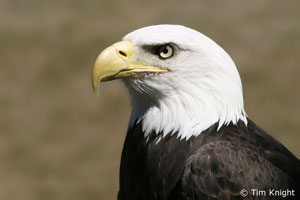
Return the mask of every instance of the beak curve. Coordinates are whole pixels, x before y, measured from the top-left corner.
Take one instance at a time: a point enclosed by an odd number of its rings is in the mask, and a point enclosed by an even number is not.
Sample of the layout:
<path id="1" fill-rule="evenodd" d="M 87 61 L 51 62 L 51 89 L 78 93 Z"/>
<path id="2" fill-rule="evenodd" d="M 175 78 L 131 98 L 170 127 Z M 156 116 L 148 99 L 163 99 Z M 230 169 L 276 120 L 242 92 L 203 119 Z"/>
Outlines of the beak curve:
<path id="1" fill-rule="evenodd" d="M 122 41 L 116 43 L 109 47 L 105 49 L 101 52 L 96 60 L 92 73 L 92 85 L 94 92 L 98 95 L 98 90 L 100 82 L 108 81 L 125 77 L 143 77 L 142 73 L 161 73 L 169 71 L 163 68 L 149 65 L 137 62 L 133 62 L 131 59 L 134 49 L 134 47 L 131 41 Z"/>

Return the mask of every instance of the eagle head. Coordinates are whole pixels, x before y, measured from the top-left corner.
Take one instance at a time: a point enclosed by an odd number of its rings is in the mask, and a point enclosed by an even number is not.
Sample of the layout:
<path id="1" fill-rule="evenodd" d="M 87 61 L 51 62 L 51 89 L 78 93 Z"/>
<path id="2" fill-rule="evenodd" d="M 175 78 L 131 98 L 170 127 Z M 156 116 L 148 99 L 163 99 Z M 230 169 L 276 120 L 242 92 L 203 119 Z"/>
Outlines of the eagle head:
<path id="1" fill-rule="evenodd" d="M 146 137 L 151 131 L 161 132 L 163 136 L 177 132 L 178 137 L 188 139 L 192 136 L 196 136 L 217 122 L 220 127 L 231 122 L 236 123 L 240 120 L 247 122 L 243 104 L 242 86 L 239 74 L 234 63 L 230 57 L 221 47 L 208 37 L 195 30 L 179 25 L 155 25 L 136 30 L 128 34 L 120 41 L 102 51 L 96 60 L 92 74 L 92 86 L 96 92 L 100 82 L 121 79 L 129 91 L 132 108 L 130 126 L 137 122 L 141 122 Z"/>

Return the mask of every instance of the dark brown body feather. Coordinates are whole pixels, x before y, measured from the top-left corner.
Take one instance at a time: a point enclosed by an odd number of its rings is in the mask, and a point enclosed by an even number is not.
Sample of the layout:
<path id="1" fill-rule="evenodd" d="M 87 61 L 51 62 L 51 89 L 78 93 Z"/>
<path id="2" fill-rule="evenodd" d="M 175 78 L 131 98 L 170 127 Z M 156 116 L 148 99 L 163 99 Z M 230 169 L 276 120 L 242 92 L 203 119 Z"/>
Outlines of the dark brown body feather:
<path id="1" fill-rule="evenodd" d="M 231 124 L 224 126 L 217 130 L 217 123 L 196 137 L 192 137 L 188 140 L 181 140 L 177 138 L 177 132 L 173 135 L 169 134 L 158 142 L 158 139 L 163 134 L 152 132 L 147 140 L 144 136 L 140 122 L 129 129 L 126 138 L 123 149 L 120 171 L 120 189 L 117 200 L 195 200 L 218 199 L 277 199 L 273 196 L 251 196 L 251 189 L 258 189 L 262 190 L 273 189 L 293 189 L 300 200 L 300 161 L 292 154 L 280 143 L 257 126 L 256 124 L 249 120 L 247 126 L 241 121 L 235 125 Z M 250 192 L 247 197 L 243 198 L 240 194 L 241 189 L 246 189 Z M 297 199 L 297 197 L 293 196 L 284 199 Z"/>

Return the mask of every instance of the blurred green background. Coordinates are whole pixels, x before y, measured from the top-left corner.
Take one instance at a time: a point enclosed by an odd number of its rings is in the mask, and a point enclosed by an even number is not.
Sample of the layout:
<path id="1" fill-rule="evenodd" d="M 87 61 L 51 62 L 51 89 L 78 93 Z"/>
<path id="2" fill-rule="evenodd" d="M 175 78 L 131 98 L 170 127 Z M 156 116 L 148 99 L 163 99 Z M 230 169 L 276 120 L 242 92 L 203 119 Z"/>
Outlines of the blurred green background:
<path id="1" fill-rule="evenodd" d="M 130 113 L 129 101 L 126 89 L 117 81 L 102 84 L 101 98 L 96 98 L 91 89 L 90 80 L 91 69 L 99 52 L 107 46 L 118 41 L 127 33 L 144 26 L 163 23 L 180 24 L 193 28 L 209 36 L 223 47 L 232 57 L 236 63 L 243 82 L 246 111 L 249 117 L 289 148 L 294 154 L 300 157 L 300 94 L 299 90 L 300 82 L 300 22 L 300 1 L 276 1 L 272 0 L 238 1 L 197 1 L 193 0 L 187 1 L 172 0 L 158 1 L 105 1 L 55 0 L 51 1 L 33 0 L 1 0 L 0 6 L 0 200 L 70 200 L 97 199 L 101 200 L 116 199 L 118 188 L 118 172 L 122 146 Z"/>

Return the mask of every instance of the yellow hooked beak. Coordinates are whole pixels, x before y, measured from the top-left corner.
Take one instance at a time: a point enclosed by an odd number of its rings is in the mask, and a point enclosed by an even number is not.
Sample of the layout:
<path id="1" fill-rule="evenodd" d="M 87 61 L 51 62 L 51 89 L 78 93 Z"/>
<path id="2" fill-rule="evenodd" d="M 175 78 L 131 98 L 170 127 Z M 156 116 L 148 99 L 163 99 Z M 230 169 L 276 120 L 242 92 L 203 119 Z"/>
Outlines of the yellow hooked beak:
<path id="1" fill-rule="evenodd" d="M 95 92 L 98 96 L 98 87 L 101 82 L 112 80 L 125 77 L 143 77 L 143 73 L 161 73 L 169 71 L 163 68 L 149 65 L 137 62 L 132 61 L 131 59 L 134 49 L 132 42 L 128 41 L 122 41 L 116 43 L 102 51 L 96 60 L 92 73 L 92 86 Z"/>

